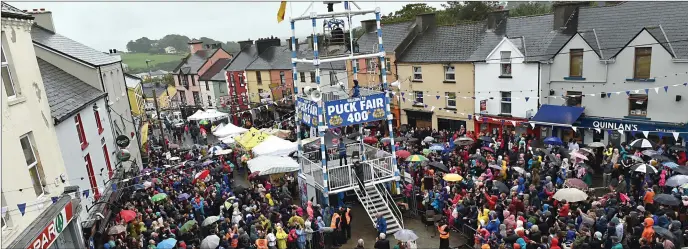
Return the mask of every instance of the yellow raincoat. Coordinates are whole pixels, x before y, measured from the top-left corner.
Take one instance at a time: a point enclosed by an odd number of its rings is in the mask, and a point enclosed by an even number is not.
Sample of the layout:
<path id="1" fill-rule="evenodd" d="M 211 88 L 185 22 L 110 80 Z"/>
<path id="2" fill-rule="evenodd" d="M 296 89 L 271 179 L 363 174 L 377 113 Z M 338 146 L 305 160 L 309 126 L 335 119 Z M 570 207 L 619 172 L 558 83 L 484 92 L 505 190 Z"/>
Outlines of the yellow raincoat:
<path id="1" fill-rule="evenodd" d="M 288 234 L 286 233 L 285 232 L 282 227 L 278 227 L 277 230 L 276 236 L 277 242 L 277 248 L 280 249 L 287 249 L 287 240 Z"/>
<path id="2" fill-rule="evenodd" d="M 480 213 L 480 209 L 478 215 L 479 227 L 482 227 L 481 224 L 487 225 L 488 221 L 489 221 L 489 217 L 488 217 L 490 210 L 485 208 Z"/>
<path id="3" fill-rule="evenodd" d="M 268 199 L 268 203 L 270 206 L 274 206 L 274 202 L 272 198 L 271 199 L 271 194 L 269 193 L 264 196 Z"/>

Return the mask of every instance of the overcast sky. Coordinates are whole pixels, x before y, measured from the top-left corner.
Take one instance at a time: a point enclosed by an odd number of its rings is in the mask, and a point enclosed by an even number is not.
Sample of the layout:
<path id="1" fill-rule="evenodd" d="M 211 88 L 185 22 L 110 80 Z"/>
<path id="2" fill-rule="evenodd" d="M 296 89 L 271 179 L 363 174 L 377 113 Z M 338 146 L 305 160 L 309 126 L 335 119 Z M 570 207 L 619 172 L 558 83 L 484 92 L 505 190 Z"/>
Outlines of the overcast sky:
<path id="1" fill-rule="evenodd" d="M 13 6 L 25 10 L 44 8 L 53 12 L 54 27 L 58 33 L 102 51 L 114 48 L 125 51 L 127 42 L 145 36 L 151 39 L 159 39 L 167 34 L 179 34 L 194 38 L 206 37 L 225 42 L 259 38 L 268 36 L 289 37 L 291 34 L 288 21 L 290 14 L 296 17 L 306 12 L 310 2 L 294 2 L 287 5 L 286 20 L 278 24 L 276 18 L 280 2 L 9 2 Z M 389 13 L 397 10 L 409 2 L 392 2 L 379 1 L 375 2 L 357 2 L 362 9 L 374 9 L 380 7 L 382 13 Z M 309 35 L 311 31 L 310 21 L 301 21 L 296 23 L 297 36 L 301 37 Z M 328 8 L 320 1 L 314 3 L 310 12 L 324 13 Z M 355 26 L 360 26 L 360 20 L 374 19 L 374 13 L 364 16 L 354 17 Z M 443 2 L 432 2 L 428 4 L 439 8 Z M 343 4 L 335 5 L 335 11 L 343 10 Z"/>

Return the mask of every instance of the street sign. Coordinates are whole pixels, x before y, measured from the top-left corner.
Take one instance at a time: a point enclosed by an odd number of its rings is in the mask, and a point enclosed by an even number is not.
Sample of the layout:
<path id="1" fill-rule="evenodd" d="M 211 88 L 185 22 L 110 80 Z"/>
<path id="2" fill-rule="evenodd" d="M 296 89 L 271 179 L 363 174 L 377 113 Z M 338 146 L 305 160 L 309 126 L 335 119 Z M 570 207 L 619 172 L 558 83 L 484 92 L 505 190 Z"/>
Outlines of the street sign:
<path id="1" fill-rule="evenodd" d="M 130 139 L 125 135 L 119 135 L 118 137 L 117 135 L 115 142 L 118 146 L 118 147 L 123 148 L 127 147 L 130 143 Z"/>
<path id="2" fill-rule="evenodd" d="M 57 239 L 67 226 L 73 217 L 72 204 L 70 200 L 63 209 L 36 237 L 33 241 L 26 249 L 48 249 L 56 239 Z"/>

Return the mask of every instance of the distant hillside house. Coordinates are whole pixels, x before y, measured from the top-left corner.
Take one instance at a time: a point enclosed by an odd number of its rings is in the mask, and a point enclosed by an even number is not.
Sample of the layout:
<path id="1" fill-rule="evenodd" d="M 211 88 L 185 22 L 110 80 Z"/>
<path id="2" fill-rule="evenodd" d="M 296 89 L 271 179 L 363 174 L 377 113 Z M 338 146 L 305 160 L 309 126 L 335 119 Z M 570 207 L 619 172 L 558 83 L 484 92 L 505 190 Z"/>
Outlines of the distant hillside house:
<path id="1" fill-rule="evenodd" d="M 165 52 L 168 54 L 176 54 L 177 52 L 175 48 L 171 46 L 169 46 L 165 48 Z"/>

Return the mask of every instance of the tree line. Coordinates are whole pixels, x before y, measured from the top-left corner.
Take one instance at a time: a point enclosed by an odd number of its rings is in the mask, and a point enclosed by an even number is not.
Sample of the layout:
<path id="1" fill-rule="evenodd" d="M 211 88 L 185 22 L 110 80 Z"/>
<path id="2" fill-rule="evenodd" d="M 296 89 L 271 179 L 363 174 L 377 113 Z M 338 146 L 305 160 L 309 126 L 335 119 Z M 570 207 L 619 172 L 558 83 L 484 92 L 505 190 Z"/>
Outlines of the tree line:
<path id="1" fill-rule="evenodd" d="M 386 24 L 402 22 L 414 20 L 417 14 L 432 13 L 436 13 L 437 25 L 453 25 L 467 22 L 471 22 L 485 20 L 490 12 L 497 10 L 506 5 L 509 10 L 509 16 L 511 17 L 540 15 L 552 13 L 552 2 L 506 2 L 488 1 L 484 2 L 470 1 L 450 1 L 441 5 L 443 9 L 438 9 L 423 3 L 413 3 L 405 5 L 402 9 L 388 14 L 382 17 L 382 22 Z"/>
<path id="2" fill-rule="evenodd" d="M 185 35 L 169 34 L 158 40 L 153 40 L 146 37 L 142 37 L 135 40 L 130 40 L 126 45 L 128 52 L 143 53 L 161 54 L 165 53 L 165 48 L 170 47 L 175 48 L 176 52 L 184 54 L 189 52 L 188 42 L 192 40 Z M 231 41 L 226 42 L 222 42 L 206 37 L 202 37 L 197 39 L 201 41 L 205 44 L 221 44 L 222 48 L 230 53 L 239 52 L 239 44 Z"/>

